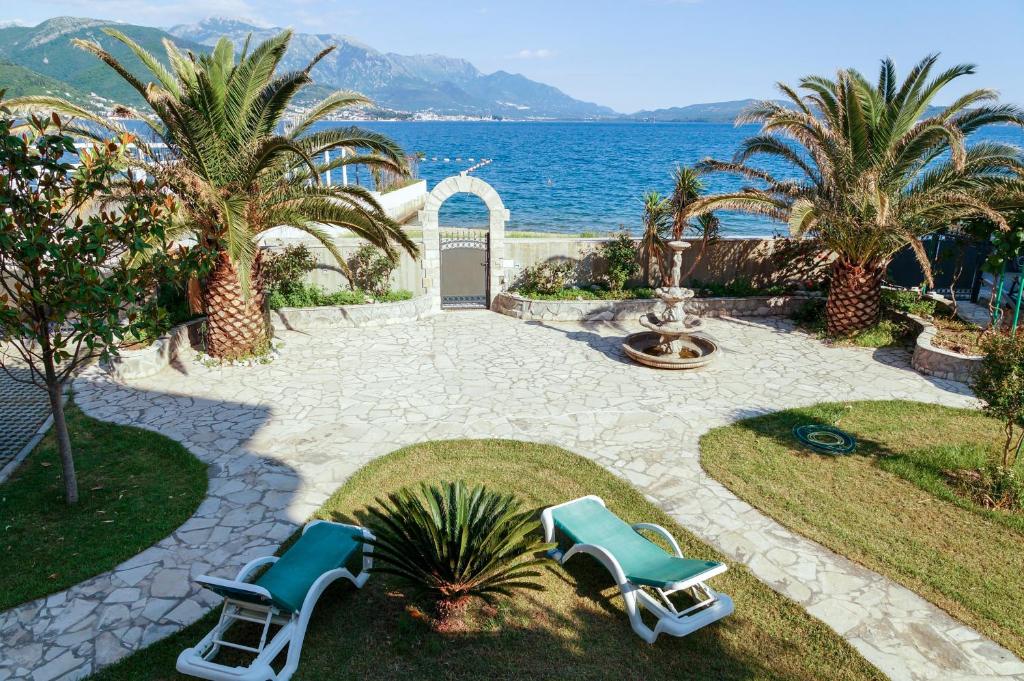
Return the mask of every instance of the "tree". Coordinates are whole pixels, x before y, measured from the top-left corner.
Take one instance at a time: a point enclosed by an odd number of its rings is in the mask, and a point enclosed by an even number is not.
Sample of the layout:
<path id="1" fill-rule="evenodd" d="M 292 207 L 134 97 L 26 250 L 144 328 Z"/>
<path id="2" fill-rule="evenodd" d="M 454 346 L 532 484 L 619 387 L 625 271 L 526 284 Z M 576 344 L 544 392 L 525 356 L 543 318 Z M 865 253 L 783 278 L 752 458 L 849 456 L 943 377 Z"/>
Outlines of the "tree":
<path id="1" fill-rule="evenodd" d="M 910 244 L 931 283 L 930 268 L 919 237 L 966 218 L 985 217 L 1008 229 L 1000 210 L 1020 192 L 1014 188 L 1024 168 L 1018 148 L 990 141 L 967 145 L 966 137 L 985 126 L 1000 123 L 1024 125 L 1024 114 L 1018 106 L 996 104 L 996 92 L 984 88 L 967 92 L 937 112 L 932 104 L 948 84 L 975 71 L 974 65 L 958 65 L 932 76 L 938 56 L 930 56 L 918 63 L 900 84 L 893 61 L 883 60 L 876 85 L 854 69 L 840 70 L 834 80 L 813 75 L 800 80 L 803 97 L 788 85 L 778 84 L 787 102 L 760 101 L 745 112 L 737 123 L 761 123 L 761 133 L 745 140 L 731 162 L 705 161 L 701 170 L 740 173 L 759 185 L 698 200 L 695 212 L 713 209 L 740 210 L 787 222 L 793 237 L 813 236 L 835 256 L 826 308 L 828 334 L 845 335 L 870 327 L 880 316 L 881 288 L 886 265 L 897 252 Z M 783 163 L 799 179 L 782 179 L 747 162 L 758 157 Z"/>
<path id="2" fill-rule="evenodd" d="M 0 188 L 0 335 L 6 342 L 0 349 L 0 365 L 9 372 L 18 359 L 29 367 L 26 380 L 45 388 L 48 395 L 61 459 L 67 504 L 77 503 L 78 491 L 71 445 L 63 408 L 64 385 L 86 362 L 111 358 L 123 338 L 151 330 L 156 305 L 155 286 L 164 277 L 171 276 L 172 260 L 165 246 L 172 199 L 140 181 L 131 183 L 132 192 L 112 208 L 101 204 L 108 186 L 126 167 L 127 146 L 134 140 L 127 136 L 79 153 L 56 113 L 49 120 L 30 116 L 21 135 L 12 134 L 13 120 L 0 102 L 0 165 L 4 170 Z M 73 169 L 75 156 L 82 165 Z"/>
<path id="3" fill-rule="evenodd" d="M 1006 335 L 995 333 L 988 335 L 983 342 L 984 355 L 980 367 L 973 380 L 972 387 L 975 393 L 984 403 L 984 411 L 990 416 L 1003 422 L 1005 436 L 1001 458 L 995 465 L 1004 469 L 1013 468 L 1024 439 L 1024 430 L 1019 429 L 1024 425 L 1024 335 Z"/>
<path id="4" fill-rule="evenodd" d="M 642 219 L 644 231 L 641 240 L 640 247 L 643 271 L 643 276 L 648 285 L 653 286 L 663 278 L 662 266 L 666 251 L 666 239 L 670 225 L 671 213 L 671 205 L 668 199 L 663 197 L 656 191 L 648 191 L 643 198 L 643 212 Z"/>
<path id="5" fill-rule="evenodd" d="M 418 249 L 368 191 L 358 186 L 328 186 L 319 180 L 324 174 L 345 165 L 362 165 L 404 176 L 409 172 L 405 156 L 396 143 L 383 135 L 354 127 L 316 129 L 316 125 L 343 108 L 370 104 L 362 95 L 339 90 L 308 109 L 286 132 L 282 132 L 288 106 L 311 81 L 310 70 L 334 48 L 325 49 L 300 71 L 277 73 L 292 36 L 287 30 L 250 50 L 248 40 L 237 57 L 232 43 L 223 37 L 209 54 L 184 53 L 167 40 L 165 46 L 169 68 L 121 32 L 107 27 L 104 32 L 128 46 L 155 80 L 144 83 L 96 42 L 75 40 L 75 45 L 97 56 L 138 92 L 148 104 L 149 112 L 127 111 L 169 147 L 171 157 L 158 160 L 144 144 L 147 157 L 140 169 L 160 179 L 179 198 L 176 235 L 191 231 L 199 243 L 218 253 L 215 266 L 204 282 L 203 306 L 207 315 L 206 352 L 224 359 L 262 353 L 270 337 L 264 313 L 259 234 L 281 225 L 292 226 L 316 238 L 332 253 L 344 273 L 348 267 L 324 226 L 343 227 L 397 258 L 396 245 L 415 255 Z M 52 97 L 26 97 L 14 102 L 21 109 L 61 111 L 110 128 L 111 124 L 71 103 Z M 323 160 L 324 152 L 335 152 L 330 162 Z"/>
<path id="6" fill-rule="evenodd" d="M 670 199 L 672 226 L 672 239 L 682 240 L 689 232 L 700 235 L 701 243 L 688 270 L 681 275 L 681 283 L 689 279 L 704 253 L 709 242 L 718 238 L 720 226 L 719 218 L 711 212 L 695 212 L 696 202 L 704 193 L 705 187 L 699 170 L 677 164 L 673 174 L 673 189 Z"/>

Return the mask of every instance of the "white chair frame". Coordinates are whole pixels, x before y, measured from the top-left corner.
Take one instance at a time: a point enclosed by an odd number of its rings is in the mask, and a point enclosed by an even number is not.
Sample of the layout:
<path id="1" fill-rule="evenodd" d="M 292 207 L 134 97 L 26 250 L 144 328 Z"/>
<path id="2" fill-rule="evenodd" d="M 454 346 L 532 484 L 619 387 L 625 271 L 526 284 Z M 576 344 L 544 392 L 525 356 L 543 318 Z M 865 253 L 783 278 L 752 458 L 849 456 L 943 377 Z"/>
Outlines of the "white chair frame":
<path id="1" fill-rule="evenodd" d="M 369 569 L 373 566 L 372 545 L 363 542 L 361 571 L 356 576 L 344 567 L 324 572 L 310 588 L 299 611 L 287 613 L 272 605 L 261 605 L 238 599 L 225 597 L 219 622 L 196 646 L 183 651 L 177 659 L 176 668 L 179 672 L 212 681 L 288 681 L 297 669 L 307 627 L 317 601 L 330 584 L 341 578 L 347 579 L 358 588 L 362 588 L 370 577 Z M 198 580 L 215 586 L 220 585 L 251 593 L 270 602 L 271 596 L 267 590 L 248 581 L 260 567 L 277 562 L 278 556 L 269 556 L 256 559 L 246 564 L 232 580 L 201 576 Z M 224 640 L 226 633 L 238 621 L 248 621 L 263 625 L 262 634 L 257 648 Z M 247 666 L 230 667 L 212 661 L 224 646 L 256 654 L 255 659 Z M 271 664 L 287 645 L 288 649 L 285 665 L 276 673 Z M 359 526 L 330 523 L 359 530 L 364 539 L 374 539 L 374 535 L 368 530 Z M 280 625 L 280 629 L 268 643 L 267 638 L 271 625 Z M 307 524 L 303 529 L 304 534 L 311 526 L 328 521 L 317 520 Z"/>
<path id="2" fill-rule="evenodd" d="M 706 585 L 703 581 L 728 570 L 724 564 L 690 579 L 674 583 L 662 588 L 648 587 L 658 595 L 657 599 L 641 585 L 635 584 L 627 578 L 618 560 L 606 549 L 599 545 L 574 543 L 568 550 L 553 549 L 548 554 L 562 565 L 579 552 L 593 556 L 610 572 L 623 597 L 626 611 L 632 630 L 648 643 L 653 643 L 661 633 L 682 637 L 731 614 L 734 610 L 733 601 L 728 595 L 716 592 Z M 606 507 L 604 500 L 593 494 L 544 509 L 541 518 L 546 543 L 556 542 L 556 530 L 553 515 L 554 510 L 587 499 L 593 500 Z M 663 527 L 650 523 L 638 523 L 631 526 L 638 534 L 642 530 L 655 532 L 665 539 L 679 558 L 685 558 L 675 538 Z M 669 598 L 671 594 L 688 589 L 698 602 L 680 612 Z M 653 630 L 643 621 L 642 614 L 644 608 L 658 619 Z"/>

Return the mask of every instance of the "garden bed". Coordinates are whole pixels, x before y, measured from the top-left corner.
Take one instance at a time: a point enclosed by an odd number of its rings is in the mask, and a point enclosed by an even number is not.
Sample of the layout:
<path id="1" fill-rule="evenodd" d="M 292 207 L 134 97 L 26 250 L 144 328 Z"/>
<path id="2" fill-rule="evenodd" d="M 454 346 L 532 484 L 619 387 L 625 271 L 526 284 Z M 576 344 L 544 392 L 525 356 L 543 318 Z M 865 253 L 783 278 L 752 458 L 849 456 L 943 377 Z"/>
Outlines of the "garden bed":
<path id="1" fill-rule="evenodd" d="M 402 300 L 369 304 L 302 307 L 285 307 L 269 311 L 273 330 L 278 334 L 287 330 L 304 331 L 319 329 L 346 328 L 387 325 L 413 321 L 430 315 L 434 310 L 429 296 L 423 295 Z"/>
<path id="2" fill-rule="evenodd" d="M 634 321 L 643 314 L 654 311 L 663 305 L 657 298 L 546 300 L 526 297 L 515 292 L 504 292 L 495 296 L 493 306 L 494 311 L 524 320 L 561 321 L 608 321 L 627 320 Z M 793 314 L 804 305 L 809 298 L 818 297 L 816 293 L 792 293 L 794 294 L 736 297 L 692 298 L 686 302 L 687 312 L 706 317 L 787 316 Z"/>
<path id="3" fill-rule="evenodd" d="M 972 471 L 985 466 L 993 452 L 1002 452 L 1003 425 L 979 412 L 911 402 L 890 401 L 823 404 L 745 420 L 710 432 L 700 442 L 704 468 L 734 493 L 784 525 L 900 583 L 1021 656 L 1024 652 L 1024 611 L 1019 606 L 1020 593 L 1024 592 L 1024 512 L 986 509 L 963 495 L 950 483 L 949 471 Z M 837 426 L 857 437 L 858 450 L 850 456 L 818 456 L 797 444 L 791 429 L 808 422 Z"/>
<path id="4" fill-rule="evenodd" d="M 178 358 L 182 352 L 190 349 L 201 342 L 202 328 L 206 318 L 199 318 L 178 325 L 149 345 L 137 348 L 122 349 L 117 356 L 111 359 L 107 368 L 116 379 L 122 381 L 136 380 L 157 374 Z"/>
<path id="5" fill-rule="evenodd" d="M 325 593 L 312 617 L 296 679 L 510 679 L 568 677 L 584 679 L 830 679 L 834 681 L 884 678 L 838 634 L 754 577 L 744 566 L 729 561 L 729 570 L 711 584 L 734 598 L 736 613 L 681 640 L 666 636 L 647 646 L 631 630 L 608 572 L 583 555 L 561 567 L 553 561 L 540 566 L 542 592 L 520 592 L 512 599 L 500 599 L 494 609 L 474 601 L 464 623 L 456 630 L 434 631 L 412 605 L 418 602 L 388 575 L 377 574 L 358 592 L 342 580 Z M 725 558 L 687 532 L 634 488 L 592 462 L 552 446 L 500 440 L 432 442 L 411 446 L 372 462 L 357 473 L 329 499 L 316 516 L 344 522 L 368 522 L 367 507 L 379 497 L 419 481 L 460 480 L 515 494 L 530 508 L 539 508 L 586 494 L 599 494 L 624 520 L 660 523 L 678 537 L 685 555 L 724 562 Z M 213 615 L 96 675 L 98 681 L 185 679 L 172 671 L 179 651 L 195 643 L 215 622 Z"/>
<path id="6" fill-rule="evenodd" d="M 89 418 L 69 402 L 66 413 L 77 470 L 81 501 L 75 506 L 66 505 L 55 436 L 52 430 L 13 474 L 10 479 L 0 485 L 0 611 L 64 589 L 110 569 L 170 534 L 193 514 L 205 496 L 207 485 L 206 466 L 179 444 L 151 431 L 106 423 Z"/>

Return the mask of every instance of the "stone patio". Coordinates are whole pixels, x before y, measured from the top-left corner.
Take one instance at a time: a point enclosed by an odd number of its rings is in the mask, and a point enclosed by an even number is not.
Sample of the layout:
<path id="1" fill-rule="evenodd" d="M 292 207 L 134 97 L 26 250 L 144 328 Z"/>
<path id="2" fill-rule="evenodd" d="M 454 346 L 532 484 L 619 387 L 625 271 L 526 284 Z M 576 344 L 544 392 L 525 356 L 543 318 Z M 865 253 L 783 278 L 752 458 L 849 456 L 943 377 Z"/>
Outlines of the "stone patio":
<path id="1" fill-rule="evenodd" d="M 708 329 L 724 350 L 717 364 L 699 373 L 662 372 L 634 365 L 624 358 L 619 341 L 637 325 L 523 322 L 490 312 L 456 312 L 403 326 L 283 334 L 282 357 L 268 366 L 216 369 L 190 364 L 123 386 L 94 369 L 75 384 L 77 403 L 97 418 L 150 428 L 181 441 L 212 467 L 209 495 L 194 517 L 168 538 L 110 572 L 62 593 L 0 614 L 0 679 L 76 679 L 197 619 L 214 601 L 188 580 L 199 573 L 230 576 L 248 559 L 270 553 L 349 475 L 371 459 L 408 444 L 431 439 L 503 437 L 556 444 L 590 458 L 634 483 L 681 523 L 845 636 L 864 656 L 894 679 L 1024 679 L 1024 662 L 905 589 L 780 527 L 707 477 L 699 465 L 698 438 L 710 428 L 776 409 L 838 399 L 916 399 L 965 407 L 974 403 L 964 385 L 912 372 L 905 351 L 828 348 L 798 332 L 785 319 L 708 320 Z"/>

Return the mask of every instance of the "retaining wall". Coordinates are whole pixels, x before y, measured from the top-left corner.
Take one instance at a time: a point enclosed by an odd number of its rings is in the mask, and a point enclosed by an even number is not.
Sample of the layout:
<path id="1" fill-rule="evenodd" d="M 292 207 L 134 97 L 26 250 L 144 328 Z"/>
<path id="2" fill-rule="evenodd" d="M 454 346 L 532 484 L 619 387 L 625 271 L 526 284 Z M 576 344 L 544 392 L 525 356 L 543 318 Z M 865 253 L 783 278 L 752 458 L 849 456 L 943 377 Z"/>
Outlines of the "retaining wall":
<path id="1" fill-rule="evenodd" d="M 966 383 L 970 383 L 981 364 L 983 356 L 965 355 L 938 347 L 933 343 L 938 329 L 926 319 L 912 315 L 905 315 L 920 331 L 916 339 L 911 363 L 914 369 L 923 374 Z"/>
<path id="2" fill-rule="evenodd" d="M 174 327 L 166 334 L 147 347 L 136 350 L 124 350 L 111 360 L 107 367 L 111 374 L 120 381 L 128 381 L 148 377 L 160 372 L 201 340 L 201 330 L 204 319 L 197 319 Z"/>
<path id="3" fill-rule="evenodd" d="M 428 296 L 418 296 L 409 300 L 384 303 L 341 306 L 329 306 L 305 308 L 285 308 L 270 311 L 270 317 L 273 330 L 278 333 L 288 330 L 299 331 L 308 331 L 322 329 L 378 326 L 413 321 L 429 315 L 433 311 Z"/>

